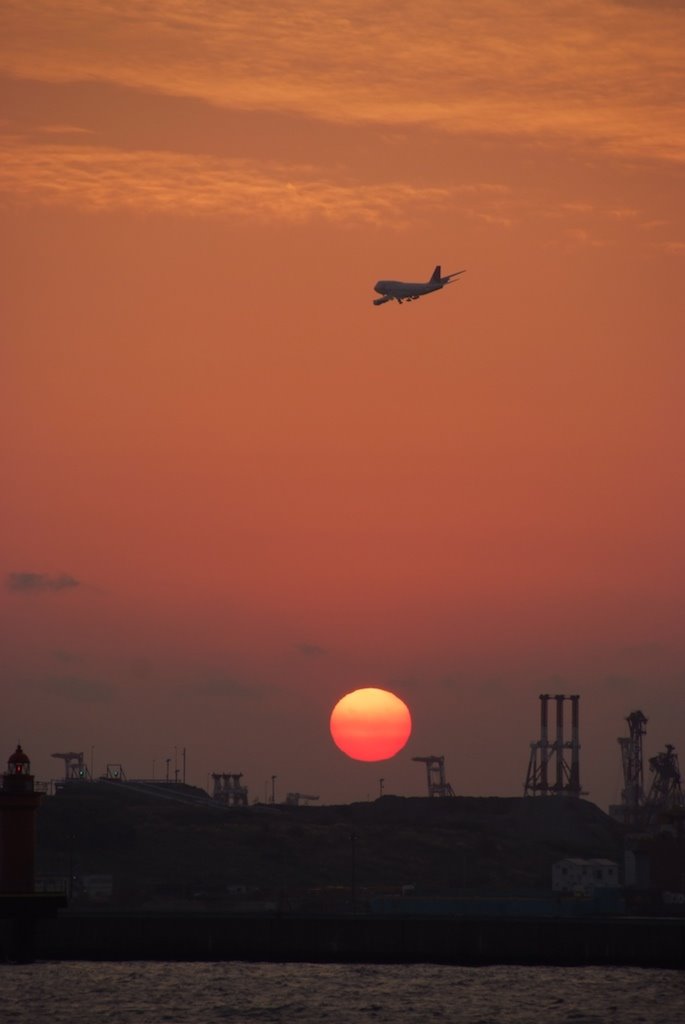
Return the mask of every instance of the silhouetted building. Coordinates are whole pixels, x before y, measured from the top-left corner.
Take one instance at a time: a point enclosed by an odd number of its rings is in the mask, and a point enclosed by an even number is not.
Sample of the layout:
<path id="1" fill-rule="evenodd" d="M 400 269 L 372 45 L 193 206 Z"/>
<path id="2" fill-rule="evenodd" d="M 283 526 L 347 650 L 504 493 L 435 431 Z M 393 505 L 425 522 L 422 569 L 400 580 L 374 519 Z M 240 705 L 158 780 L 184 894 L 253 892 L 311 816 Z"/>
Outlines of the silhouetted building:
<path id="1" fill-rule="evenodd" d="M 591 894 L 597 889 L 618 888 L 619 884 L 618 866 L 616 862 L 603 858 L 566 858 L 555 863 L 552 870 L 552 888 L 554 892 L 581 893 Z"/>
<path id="2" fill-rule="evenodd" d="M 242 773 L 211 773 L 214 785 L 213 792 L 213 798 L 229 807 L 241 806 L 246 807 L 248 803 L 248 791 L 247 786 L 241 784 Z"/>
<path id="3" fill-rule="evenodd" d="M 632 835 L 627 837 L 625 849 L 625 884 L 627 888 L 685 894 L 685 840 L 667 832 L 659 835 Z"/>
<path id="4" fill-rule="evenodd" d="M 19 745 L 8 761 L 7 770 L 2 777 L 2 788 L 0 792 L 0 892 L 7 894 L 23 894 L 33 892 L 35 868 L 35 827 L 36 813 L 43 795 L 34 789 L 34 778 L 30 771 L 30 760 Z"/>

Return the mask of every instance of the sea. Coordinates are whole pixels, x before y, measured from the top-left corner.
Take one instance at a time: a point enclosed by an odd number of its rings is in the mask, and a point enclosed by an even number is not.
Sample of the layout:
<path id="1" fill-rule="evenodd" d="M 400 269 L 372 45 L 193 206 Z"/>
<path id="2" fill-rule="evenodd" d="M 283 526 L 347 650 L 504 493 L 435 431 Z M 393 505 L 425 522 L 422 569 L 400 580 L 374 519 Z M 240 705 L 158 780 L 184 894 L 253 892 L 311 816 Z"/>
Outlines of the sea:
<path id="1" fill-rule="evenodd" d="M 0 965 L 0 1024 L 204 1024 L 270 1022 L 301 1024 L 434 1024 L 606 1024 L 685 1024 L 685 972 L 633 968 L 399 965 L 142 962 L 38 962 L 30 965 Z"/>

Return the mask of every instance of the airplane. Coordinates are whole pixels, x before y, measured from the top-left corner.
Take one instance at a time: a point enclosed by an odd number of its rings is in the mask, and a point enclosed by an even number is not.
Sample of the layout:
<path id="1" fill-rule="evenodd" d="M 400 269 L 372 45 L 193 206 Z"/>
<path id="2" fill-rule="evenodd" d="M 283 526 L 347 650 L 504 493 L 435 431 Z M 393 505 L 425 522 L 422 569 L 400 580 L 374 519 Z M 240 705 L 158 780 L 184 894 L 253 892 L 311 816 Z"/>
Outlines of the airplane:
<path id="1" fill-rule="evenodd" d="M 437 265 L 429 281 L 422 283 L 415 283 L 387 280 L 378 281 L 373 288 L 382 296 L 373 300 L 373 304 L 378 306 L 392 300 L 396 300 L 400 304 L 404 301 L 414 301 L 422 296 L 441 289 L 455 278 L 459 277 L 465 270 L 442 276 L 441 265 Z"/>

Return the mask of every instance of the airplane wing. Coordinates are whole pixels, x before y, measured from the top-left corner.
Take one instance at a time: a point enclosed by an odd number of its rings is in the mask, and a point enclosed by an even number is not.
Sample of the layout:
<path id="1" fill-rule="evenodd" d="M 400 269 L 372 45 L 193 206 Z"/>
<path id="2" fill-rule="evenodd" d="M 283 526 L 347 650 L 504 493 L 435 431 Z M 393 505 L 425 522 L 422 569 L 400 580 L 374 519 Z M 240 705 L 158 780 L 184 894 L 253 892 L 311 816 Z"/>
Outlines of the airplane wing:
<path id="1" fill-rule="evenodd" d="M 392 297 L 389 295 L 385 295 L 381 297 L 373 300 L 372 299 L 374 306 L 379 306 L 387 302 L 392 301 Z"/>

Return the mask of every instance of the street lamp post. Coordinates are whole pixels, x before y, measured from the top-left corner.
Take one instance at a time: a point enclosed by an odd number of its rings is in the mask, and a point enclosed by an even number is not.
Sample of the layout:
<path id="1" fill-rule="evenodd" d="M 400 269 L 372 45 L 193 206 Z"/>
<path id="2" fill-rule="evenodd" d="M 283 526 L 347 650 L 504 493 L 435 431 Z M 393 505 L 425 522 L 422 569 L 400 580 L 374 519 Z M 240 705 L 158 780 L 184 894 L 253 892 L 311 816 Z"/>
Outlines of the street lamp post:
<path id="1" fill-rule="evenodd" d="M 357 904 L 356 893 L 356 841 L 358 838 L 356 832 L 350 833 L 351 849 L 351 892 L 352 914 L 356 916 L 356 908 Z"/>

